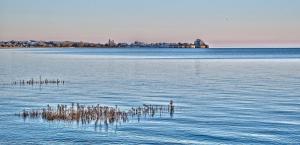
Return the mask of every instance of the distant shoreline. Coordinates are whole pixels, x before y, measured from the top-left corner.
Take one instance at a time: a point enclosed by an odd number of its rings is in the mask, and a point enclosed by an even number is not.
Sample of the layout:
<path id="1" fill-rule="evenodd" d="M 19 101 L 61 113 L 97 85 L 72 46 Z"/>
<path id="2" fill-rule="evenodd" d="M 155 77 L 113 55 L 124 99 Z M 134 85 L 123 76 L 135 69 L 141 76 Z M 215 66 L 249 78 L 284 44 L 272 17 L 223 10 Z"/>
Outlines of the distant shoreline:
<path id="1" fill-rule="evenodd" d="M 63 41 L 38 41 L 34 40 L 22 41 L 17 41 L 13 40 L 9 41 L 0 41 L 0 48 L 209 48 L 209 46 L 205 42 L 200 39 L 196 39 L 194 43 L 184 43 L 178 42 L 180 43 L 169 43 L 165 42 L 155 43 L 148 43 L 136 41 L 132 43 L 115 43 L 114 40 L 110 40 L 106 43 L 105 44 L 97 43 L 81 42 Z"/>
<path id="2" fill-rule="evenodd" d="M 75 49 L 73 48 L 80 49 L 113 49 L 122 48 L 126 49 L 126 48 L 130 49 L 141 48 L 146 48 L 152 49 L 150 48 L 159 49 L 165 49 L 165 47 L 159 47 L 161 48 L 155 47 L 100 47 L 102 48 L 94 47 L 0 47 L 0 50 L 5 49 L 36 49 L 45 49 L 49 48 L 58 49 Z M 300 47 L 212 47 L 214 48 L 210 47 L 212 48 L 205 48 L 208 49 L 300 49 Z M 172 48 L 175 49 L 202 49 L 200 48 Z"/>
<path id="3" fill-rule="evenodd" d="M 202 48 L 179 48 L 163 47 L 0 47 L 0 49 L 36 49 L 34 48 L 39 49 L 45 49 L 49 48 L 58 49 L 76 49 L 74 48 L 79 49 L 116 49 L 118 48 L 123 49 L 121 48 L 128 49 L 143 48 L 148 49 L 146 48 L 152 49 L 150 48 L 159 49 L 163 49 L 167 48 L 172 49 L 204 49 Z M 207 47 L 206 49 L 208 49 Z"/>

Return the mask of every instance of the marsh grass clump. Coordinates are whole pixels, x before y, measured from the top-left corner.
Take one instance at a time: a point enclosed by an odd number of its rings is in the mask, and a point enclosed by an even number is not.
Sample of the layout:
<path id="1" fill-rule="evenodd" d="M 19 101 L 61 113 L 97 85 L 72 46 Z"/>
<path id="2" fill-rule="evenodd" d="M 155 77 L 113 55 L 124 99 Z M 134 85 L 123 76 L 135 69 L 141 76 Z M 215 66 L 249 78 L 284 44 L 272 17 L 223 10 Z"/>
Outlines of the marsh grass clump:
<path id="1" fill-rule="evenodd" d="M 65 81 L 57 78 L 58 79 L 46 79 L 48 78 L 42 79 L 41 75 L 39 78 L 40 79 L 36 79 L 32 78 L 28 80 L 24 80 L 14 81 L 10 84 L 15 85 L 23 85 L 21 86 L 30 85 L 44 85 L 53 84 L 60 85 L 60 84 L 64 85 Z"/>
<path id="2" fill-rule="evenodd" d="M 128 122 L 130 117 L 132 118 L 137 117 L 139 121 L 142 116 L 147 117 L 153 117 L 157 114 L 161 115 L 165 113 L 170 113 L 171 118 L 175 112 L 173 102 L 172 100 L 169 105 L 152 105 L 142 104 L 144 105 L 136 108 L 133 107 L 127 111 L 122 111 L 118 106 L 112 107 L 96 105 L 89 106 L 72 103 L 71 106 L 68 106 L 63 104 L 59 104 L 55 107 L 52 107 L 48 104 L 46 108 L 44 108 L 37 110 L 24 110 L 18 114 L 18 115 L 24 119 L 29 118 L 37 119 L 40 118 L 47 121 L 60 121 L 75 122 L 85 124 L 89 124 L 93 122 L 97 125 L 97 124 L 102 122 L 105 124 L 110 124 L 124 122 Z"/>

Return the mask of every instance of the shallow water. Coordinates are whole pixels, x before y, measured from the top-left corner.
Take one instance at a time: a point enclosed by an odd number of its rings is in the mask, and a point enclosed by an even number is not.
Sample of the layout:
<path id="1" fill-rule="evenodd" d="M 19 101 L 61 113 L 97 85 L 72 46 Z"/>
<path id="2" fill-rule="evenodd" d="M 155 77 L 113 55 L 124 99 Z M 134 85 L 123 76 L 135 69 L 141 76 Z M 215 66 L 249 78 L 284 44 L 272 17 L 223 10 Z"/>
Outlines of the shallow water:
<path id="1" fill-rule="evenodd" d="M 140 49 L 69 49 L 42 48 L 44 49 L 0 49 L 0 144 L 101 144 L 186 144 L 300 144 L 300 49 Z M 14 115 L 25 108 L 39 108 L 44 107 L 48 104 L 55 106 L 59 103 L 69 104 L 76 102 L 83 104 L 100 104 L 112 106 L 118 105 L 122 109 L 127 109 L 144 104 L 150 104 L 167 105 L 170 100 L 174 101 L 176 107 L 173 118 L 167 115 L 152 118 L 132 119 L 126 123 L 113 124 L 108 127 L 101 127 L 95 128 L 94 124 L 89 125 L 61 122 L 50 122 L 30 119 L 24 120 Z M 40 74 L 44 78 L 54 79 L 61 78 L 67 82 L 63 85 L 22 86 L 10 85 L 11 82 L 24 79 L 39 78 Z"/>

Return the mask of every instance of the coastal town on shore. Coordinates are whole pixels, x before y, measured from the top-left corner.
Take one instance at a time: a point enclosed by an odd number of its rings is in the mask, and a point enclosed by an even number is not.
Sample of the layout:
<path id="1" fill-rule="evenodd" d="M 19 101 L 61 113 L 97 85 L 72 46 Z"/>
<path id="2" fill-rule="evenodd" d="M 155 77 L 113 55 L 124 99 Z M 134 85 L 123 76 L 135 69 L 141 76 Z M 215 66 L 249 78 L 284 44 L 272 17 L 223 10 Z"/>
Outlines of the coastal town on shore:
<path id="1" fill-rule="evenodd" d="M 196 39 L 193 43 L 168 43 L 164 42 L 156 43 L 148 43 L 136 41 L 132 43 L 117 43 L 113 40 L 109 39 L 108 43 L 103 44 L 99 43 L 77 42 L 67 41 L 38 41 L 34 40 L 24 41 L 17 41 L 13 40 L 9 41 L 0 41 L 0 48 L 45 48 L 43 47 L 50 48 L 209 48 L 209 46 L 205 42 L 200 39 Z"/>

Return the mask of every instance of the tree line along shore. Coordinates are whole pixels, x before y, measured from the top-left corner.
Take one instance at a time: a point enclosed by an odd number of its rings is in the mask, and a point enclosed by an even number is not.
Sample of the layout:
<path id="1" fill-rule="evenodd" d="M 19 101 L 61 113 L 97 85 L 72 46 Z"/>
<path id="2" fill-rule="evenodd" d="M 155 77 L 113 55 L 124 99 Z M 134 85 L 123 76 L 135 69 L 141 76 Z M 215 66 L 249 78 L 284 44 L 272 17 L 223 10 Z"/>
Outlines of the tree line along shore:
<path id="1" fill-rule="evenodd" d="M 9 41 L 0 41 L 0 48 L 209 48 L 209 45 L 208 45 L 203 41 L 201 39 L 197 39 L 194 43 L 180 43 L 182 42 L 176 43 L 168 43 L 164 42 L 156 43 L 148 43 L 136 41 L 132 43 L 117 43 L 116 44 L 114 40 L 109 40 L 108 42 L 104 44 L 98 43 L 80 42 L 64 41 L 38 41 L 34 40 L 24 41 L 17 41 L 13 40 Z"/>

